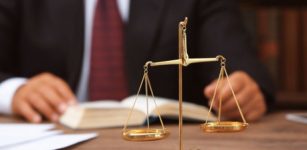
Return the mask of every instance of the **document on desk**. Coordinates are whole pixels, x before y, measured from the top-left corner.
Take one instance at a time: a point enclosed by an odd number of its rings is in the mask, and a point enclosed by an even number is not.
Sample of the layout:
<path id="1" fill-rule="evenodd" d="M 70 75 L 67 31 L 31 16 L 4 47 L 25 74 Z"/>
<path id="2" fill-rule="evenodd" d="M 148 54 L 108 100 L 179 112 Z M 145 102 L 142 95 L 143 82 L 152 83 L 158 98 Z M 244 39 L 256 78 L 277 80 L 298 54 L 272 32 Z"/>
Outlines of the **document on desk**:
<path id="1" fill-rule="evenodd" d="M 53 124 L 43 124 L 39 125 L 33 124 L 0 124 L 0 148 L 1 150 L 4 146 L 5 147 L 21 143 L 38 139 L 62 133 L 61 131 L 46 131 L 55 127 L 54 126 Z"/>
<path id="2" fill-rule="evenodd" d="M 20 123 L 17 124 L 13 123 L 14 124 L 8 123 L 4 123 L 0 124 L 0 134 L 3 133 L 7 133 L 16 134 L 22 132 L 40 132 L 49 130 L 54 128 L 55 126 L 52 124 L 38 124 Z"/>
<path id="3" fill-rule="evenodd" d="M 91 139 L 96 137 L 98 135 L 95 133 L 88 133 L 84 134 L 68 134 L 56 135 L 48 137 L 38 140 L 29 142 L 15 146 L 7 148 L 9 150 L 50 150 L 66 148 L 72 145 Z"/>
<path id="4" fill-rule="evenodd" d="M 91 139 L 97 136 L 97 133 L 79 134 L 63 134 L 63 132 L 59 130 L 49 130 L 56 127 L 52 124 L 0 124 L 0 149 L 5 149 L 5 150 L 9 149 L 16 150 L 33 150 L 40 149 L 38 150 L 58 149 L 65 148 L 72 145 Z"/>
<path id="5" fill-rule="evenodd" d="M 303 112 L 299 113 L 294 113 L 286 114 L 286 119 L 292 121 L 300 123 L 307 124 L 307 112 Z"/>

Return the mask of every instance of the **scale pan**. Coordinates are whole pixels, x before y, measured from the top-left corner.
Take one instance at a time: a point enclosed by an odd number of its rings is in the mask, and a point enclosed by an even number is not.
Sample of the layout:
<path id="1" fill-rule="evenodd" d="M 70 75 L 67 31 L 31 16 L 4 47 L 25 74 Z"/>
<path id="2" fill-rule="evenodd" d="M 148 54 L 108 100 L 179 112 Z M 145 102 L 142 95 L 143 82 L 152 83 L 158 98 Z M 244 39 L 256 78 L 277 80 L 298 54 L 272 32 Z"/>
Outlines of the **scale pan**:
<path id="1" fill-rule="evenodd" d="M 202 124 L 201 123 L 201 128 L 203 131 L 204 132 L 236 132 L 241 131 L 248 127 L 248 123 L 238 122 L 227 121 L 223 121 L 221 122 L 210 122 Z"/>
<path id="2" fill-rule="evenodd" d="M 135 129 L 127 130 L 123 131 L 122 135 L 125 140 L 132 141 L 151 141 L 163 139 L 169 136 L 170 132 L 166 129 L 149 129 L 145 128 L 143 129 Z"/>

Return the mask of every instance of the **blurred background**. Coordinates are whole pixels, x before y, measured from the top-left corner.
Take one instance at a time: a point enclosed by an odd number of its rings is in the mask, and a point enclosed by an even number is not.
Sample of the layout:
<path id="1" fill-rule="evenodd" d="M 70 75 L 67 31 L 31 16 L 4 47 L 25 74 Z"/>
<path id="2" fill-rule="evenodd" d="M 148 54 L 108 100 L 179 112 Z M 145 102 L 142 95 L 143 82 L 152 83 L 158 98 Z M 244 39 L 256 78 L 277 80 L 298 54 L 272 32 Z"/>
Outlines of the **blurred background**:
<path id="1" fill-rule="evenodd" d="M 278 90 L 277 95 L 277 108 L 281 109 L 284 108 L 307 109 L 307 0 L 240 0 L 240 5 L 245 25 L 252 36 L 253 43 L 258 49 L 258 53 L 259 57 L 269 70 Z"/>

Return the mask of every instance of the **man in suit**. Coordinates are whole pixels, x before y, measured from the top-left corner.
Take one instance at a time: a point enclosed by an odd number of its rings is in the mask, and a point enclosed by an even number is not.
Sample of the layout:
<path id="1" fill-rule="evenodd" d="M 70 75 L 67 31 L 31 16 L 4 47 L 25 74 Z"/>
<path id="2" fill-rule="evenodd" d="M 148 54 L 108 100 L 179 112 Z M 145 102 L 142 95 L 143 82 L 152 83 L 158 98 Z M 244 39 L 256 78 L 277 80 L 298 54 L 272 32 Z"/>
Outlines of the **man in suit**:
<path id="1" fill-rule="evenodd" d="M 178 46 L 177 30 L 178 22 L 183 20 L 186 15 L 189 19 L 188 28 L 188 48 L 190 57 L 214 57 L 220 54 L 227 58 L 227 68 L 231 72 L 230 79 L 247 120 L 256 120 L 265 114 L 272 102 L 273 91 L 272 85 L 264 69 L 256 59 L 255 50 L 250 46 L 250 42 L 241 22 L 237 4 L 231 0 L 110 0 L 63 0 L 59 1 L 51 0 L 1 0 L 0 5 L 0 112 L 21 115 L 31 122 L 41 122 L 43 116 L 52 121 L 57 121 L 60 115 L 66 110 L 67 106 L 86 99 L 109 98 L 114 97 L 91 97 L 91 85 L 99 82 L 95 78 L 96 83 L 91 81 L 95 77 L 92 59 L 99 55 L 93 55 L 95 47 L 113 47 L 120 49 L 120 61 L 111 61 L 102 63 L 116 62 L 117 67 L 122 68 L 122 73 L 115 73 L 122 81 L 118 86 L 126 91 L 120 97 L 113 90 L 105 93 L 114 92 L 117 99 L 127 95 L 135 94 L 143 71 L 143 65 L 147 60 L 158 61 L 176 59 Z M 206 105 L 205 99 L 212 98 L 218 74 L 219 63 L 192 65 L 184 69 L 184 100 Z M 176 67 L 162 67 L 149 70 L 153 86 L 156 95 L 173 98 L 177 98 L 177 72 Z M 222 87 L 220 93 L 224 96 L 223 113 L 227 118 L 239 118 L 240 116 L 230 91 L 225 81 L 221 81 Z M 112 6 L 116 3 L 116 12 L 112 10 L 108 22 L 96 16 L 98 8 L 104 10 Z M 120 28 L 115 29 L 108 25 L 109 21 L 119 26 Z M 118 25 L 118 15 L 123 22 L 123 26 Z M 117 70 L 109 67 L 110 71 L 103 72 L 107 74 Z M 101 82 L 112 86 L 107 80 Z M 99 14 L 104 17 L 110 12 Z M 217 102 L 212 108 L 217 109 Z M 117 39 L 122 42 L 117 43 Z"/>

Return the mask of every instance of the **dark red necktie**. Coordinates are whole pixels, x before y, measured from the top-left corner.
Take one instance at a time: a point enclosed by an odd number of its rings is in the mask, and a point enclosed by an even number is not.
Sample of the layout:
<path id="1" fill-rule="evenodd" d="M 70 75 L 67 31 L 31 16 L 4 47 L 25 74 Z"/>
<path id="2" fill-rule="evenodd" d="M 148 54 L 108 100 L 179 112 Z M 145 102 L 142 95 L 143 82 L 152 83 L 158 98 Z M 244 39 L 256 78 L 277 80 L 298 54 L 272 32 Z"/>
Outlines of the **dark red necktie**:
<path id="1" fill-rule="evenodd" d="M 116 0 L 98 0 L 94 17 L 92 40 L 91 58 L 89 86 L 89 92 L 90 100 L 109 99 L 113 99 L 120 100 L 127 96 L 127 90 L 125 77 L 124 73 L 123 38 L 123 25 L 118 9 L 117 5 Z"/>

